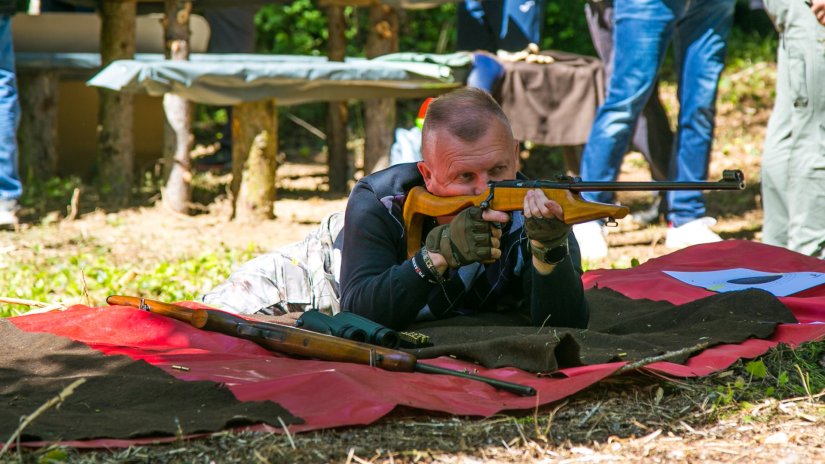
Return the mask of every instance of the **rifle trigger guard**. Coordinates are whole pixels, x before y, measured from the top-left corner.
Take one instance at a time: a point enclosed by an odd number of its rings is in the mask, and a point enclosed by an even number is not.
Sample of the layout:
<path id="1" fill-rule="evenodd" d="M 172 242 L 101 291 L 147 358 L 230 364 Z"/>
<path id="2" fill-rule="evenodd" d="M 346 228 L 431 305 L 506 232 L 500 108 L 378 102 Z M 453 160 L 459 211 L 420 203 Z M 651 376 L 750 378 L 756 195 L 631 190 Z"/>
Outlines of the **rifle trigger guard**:
<path id="1" fill-rule="evenodd" d="M 482 210 L 489 209 L 490 203 L 494 198 L 495 182 L 491 181 L 488 183 L 489 189 L 489 193 L 486 199 L 481 202 L 479 206 Z"/>
<path id="2" fill-rule="evenodd" d="M 617 227 L 618 225 L 617 221 L 612 217 L 607 217 L 605 220 L 605 226 L 610 227 Z"/>
<path id="3" fill-rule="evenodd" d="M 145 302 L 145 298 L 140 298 L 139 302 L 138 309 L 146 311 L 151 311 L 151 308 Z"/>

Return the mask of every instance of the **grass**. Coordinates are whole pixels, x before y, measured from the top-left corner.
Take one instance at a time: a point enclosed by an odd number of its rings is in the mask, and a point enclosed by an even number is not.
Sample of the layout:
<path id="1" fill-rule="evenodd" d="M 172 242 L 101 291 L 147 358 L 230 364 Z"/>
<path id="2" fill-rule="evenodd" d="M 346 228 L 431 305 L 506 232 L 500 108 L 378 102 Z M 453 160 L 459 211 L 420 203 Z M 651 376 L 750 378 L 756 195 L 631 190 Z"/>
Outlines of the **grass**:
<path id="1" fill-rule="evenodd" d="M 0 295 L 10 297 L 52 303 L 59 302 L 92 305 L 102 305 L 109 294 L 146 295 L 164 301 L 174 301 L 193 300 L 225 279 L 238 263 L 247 261 L 262 252 L 253 245 L 241 250 L 224 247 L 192 257 L 160 262 L 151 260 L 128 263 L 113 263 L 108 256 L 108 250 L 101 245 L 87 244 L 79 246 L 77 251 L 64 255 L 45 256 L 41 247 L 35 245 L 32 259 L 13 263 L 5 262 L 0 265 Z M 0 317 L 12 316 L 27 309 L 19 306 L 0 307 Z"/>

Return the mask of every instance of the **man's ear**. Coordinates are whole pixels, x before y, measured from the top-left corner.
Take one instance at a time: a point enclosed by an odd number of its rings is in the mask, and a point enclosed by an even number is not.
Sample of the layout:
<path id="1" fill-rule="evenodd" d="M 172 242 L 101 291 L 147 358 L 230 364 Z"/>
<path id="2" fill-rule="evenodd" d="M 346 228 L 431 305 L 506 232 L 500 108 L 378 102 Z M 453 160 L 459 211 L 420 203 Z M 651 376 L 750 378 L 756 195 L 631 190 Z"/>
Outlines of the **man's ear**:
<path id="1" fill-rule="evenodd" d="M 514 165 L 513 165 L 516 171 L 517 172 L 521 171 L 522 165 L 521 167 L 520 146 L 519 141 L 514 141 L 514 152 L 513 150 L 514 158 Z"/>
<path id="2" fill-rule="evenodd" d="M 417 162 L 417 167 L 424 181 L 428 191 L 432 180 L 433 175 L 432 171 L 429 167 L 424 161 Z"/>

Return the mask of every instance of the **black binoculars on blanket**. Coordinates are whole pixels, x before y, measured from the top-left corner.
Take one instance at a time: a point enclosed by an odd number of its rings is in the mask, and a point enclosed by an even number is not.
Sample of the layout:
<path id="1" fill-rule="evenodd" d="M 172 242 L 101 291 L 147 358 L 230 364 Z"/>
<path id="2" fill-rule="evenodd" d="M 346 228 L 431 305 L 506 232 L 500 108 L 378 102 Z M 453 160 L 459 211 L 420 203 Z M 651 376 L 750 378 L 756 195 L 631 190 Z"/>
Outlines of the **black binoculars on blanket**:
<path id="1" fill-rule="evenodd" d="M 303 313 L 300 318 L 296 321 L 295 326 L 303 329 L 365 343 L 396 349 L 400 344 L 401 340 L 399 333 L 382 325 L 350 312 L 340 312 L 333 316 L 328 315 L 316 310 L 311 310 Z"/>

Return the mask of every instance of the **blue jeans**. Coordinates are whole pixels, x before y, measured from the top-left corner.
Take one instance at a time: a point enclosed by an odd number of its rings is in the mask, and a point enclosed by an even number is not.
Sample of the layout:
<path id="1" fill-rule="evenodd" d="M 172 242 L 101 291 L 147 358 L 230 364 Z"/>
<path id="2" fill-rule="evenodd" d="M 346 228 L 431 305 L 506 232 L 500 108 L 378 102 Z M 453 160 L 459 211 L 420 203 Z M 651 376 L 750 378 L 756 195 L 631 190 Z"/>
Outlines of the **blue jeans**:
<path id="1" fill-rule="evenodd" d="M 614 70 L 609 82 L 606 100 L 598 112 L 582 157 L 581 176 L 586 181 L 612 181 L 617 178 L 623 157 L 627 150 L 640 114 L 652 92 L 668 46 L 673 39 L 680 111 L 668 178 L 677 181 L 701 181 L 707 179 L 709 159 L 714 127 L 715 105 L 718 80 L 723 69 L 728 35 L 732 25 L 735 0 L 614 0 Z M 668 192 L 669 213 L 667 218 L 676 227 L 703 216 L 705 212 L 704 199 L 700 191 Z M 611 202 L 614 196 L 609 192 L 584 192 L 583 197 L 592 201 Z"/>
<path id="2" fill-rule="evenodd" d="M 12 42 L 11 17 L 0 14 L 0 200 L 17 200 L 22 192 L 22 186 L 18 173 L 18 151 L 16 134 L 20 118 L 20 112 L 15 73 L 15 60 Z"/>

